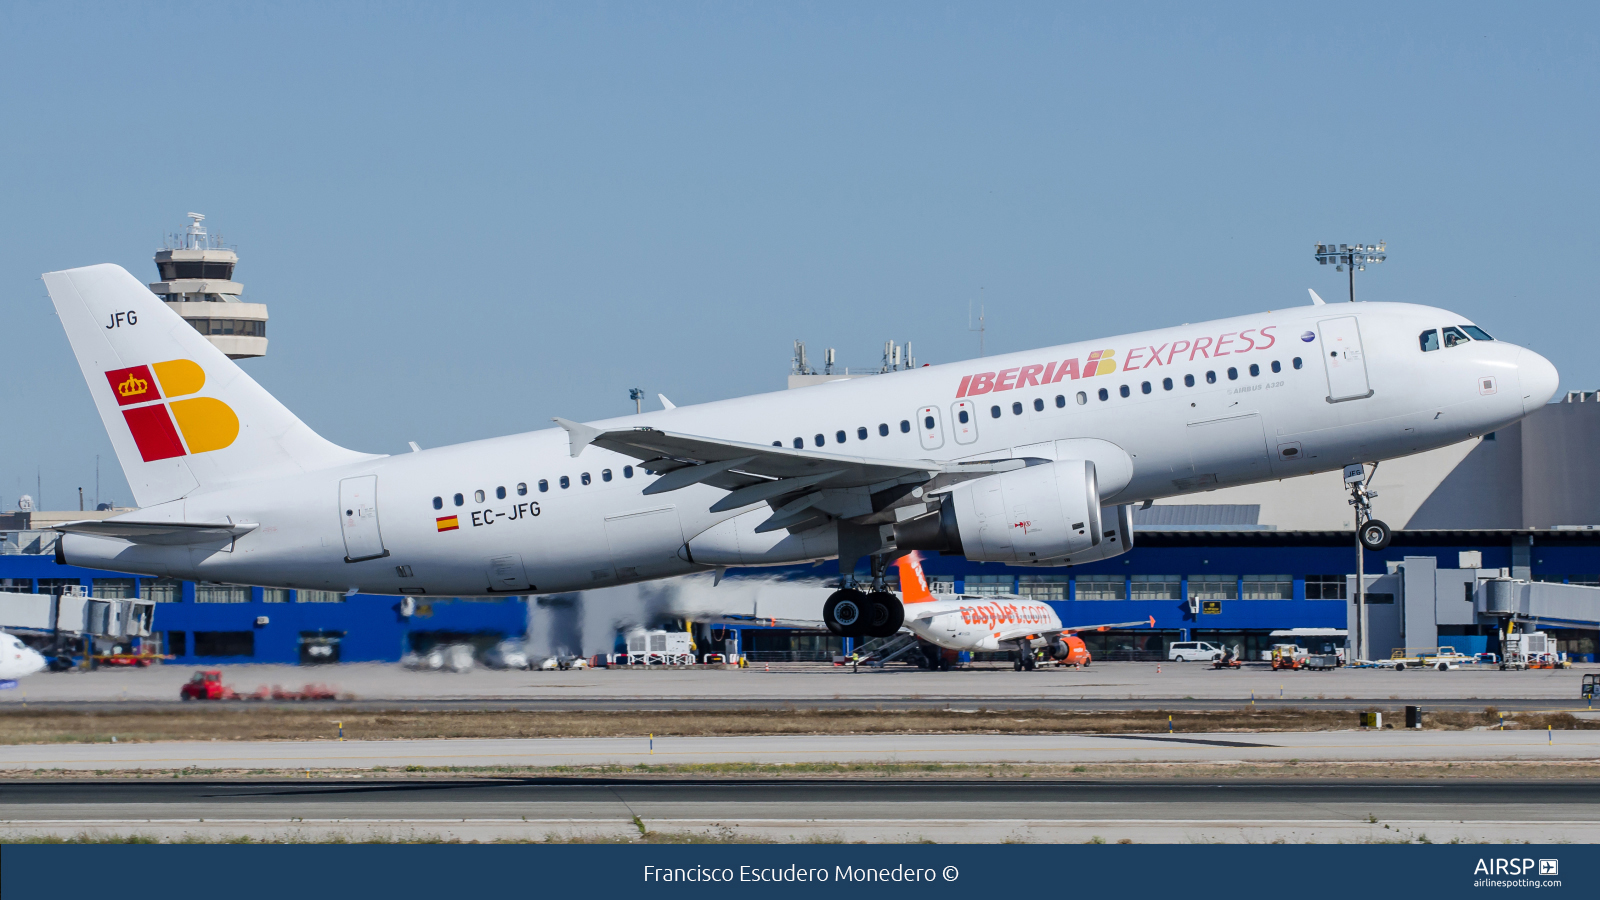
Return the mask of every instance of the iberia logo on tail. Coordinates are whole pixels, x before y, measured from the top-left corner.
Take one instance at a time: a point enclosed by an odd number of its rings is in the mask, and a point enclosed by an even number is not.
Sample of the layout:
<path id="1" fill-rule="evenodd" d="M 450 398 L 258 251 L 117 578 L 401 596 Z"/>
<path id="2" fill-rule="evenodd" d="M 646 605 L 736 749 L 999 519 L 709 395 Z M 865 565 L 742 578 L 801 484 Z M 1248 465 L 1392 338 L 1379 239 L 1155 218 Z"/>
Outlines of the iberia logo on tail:
<path id="1" fill-rule="evenodd" d="M 143 460 L 148 462 L 222 449 L 231 445 L 238 435 L 240 424 L 236 413 L 226 403 L 211 397 L 174 398 L 196 393 L 205 385 L 205 370 L 189 359 L 176 359 L 157 363 L 107 371 L 106 375 Z"/>

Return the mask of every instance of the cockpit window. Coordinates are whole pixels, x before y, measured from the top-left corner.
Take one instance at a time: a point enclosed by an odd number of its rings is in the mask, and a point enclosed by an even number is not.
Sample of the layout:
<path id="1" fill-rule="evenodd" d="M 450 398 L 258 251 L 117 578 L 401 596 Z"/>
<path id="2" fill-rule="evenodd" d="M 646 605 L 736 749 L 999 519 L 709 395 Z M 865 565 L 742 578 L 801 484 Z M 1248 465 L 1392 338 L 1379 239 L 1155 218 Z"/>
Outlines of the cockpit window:
<path id="1" fill-rule="evenodd" d="M 1451 326 L 1443 329 L 1443 338 L 1445 347 L 1450 348 L 1469 342 L 1469 338 L 1457 327 Z"/>
<path id="2" fill-rule="evenodd" d="M 1422 352 L 1434 351 L 1440 348 L 1439 336 L 1437 330 L 1431 329 L 1422 333 L 1419 338 Z"/>
<path id="3" fill-rule="evenodd" d="M 1472 338 L 1481 341 L 1491 341 L 1495 340 L 1483 330 L 1475 325 L 1464 325 L 1460 327 Z"/>

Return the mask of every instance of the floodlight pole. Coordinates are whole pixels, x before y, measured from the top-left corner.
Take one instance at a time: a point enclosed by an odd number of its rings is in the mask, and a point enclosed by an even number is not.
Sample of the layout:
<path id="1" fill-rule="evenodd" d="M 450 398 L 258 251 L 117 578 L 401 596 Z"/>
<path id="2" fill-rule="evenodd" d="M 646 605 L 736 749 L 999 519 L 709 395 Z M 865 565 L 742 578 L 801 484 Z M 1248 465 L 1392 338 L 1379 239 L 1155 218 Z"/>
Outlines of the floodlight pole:
<path id="1" fill-rule="evenodd" d="M 1320 264 L 1334 263 L 1338 269 L 1348 268 L 1348 294 L 1350 302 L 1354 303 L 1354 273 L 1359 268 L 1364 270 L 1367 263 L 1382 263 L 1386 258 L 1386 242 L 1381 240 L 1375 245 L 1353 244 L 1355 245 L 1316 244 L 1314 256 Z"/>

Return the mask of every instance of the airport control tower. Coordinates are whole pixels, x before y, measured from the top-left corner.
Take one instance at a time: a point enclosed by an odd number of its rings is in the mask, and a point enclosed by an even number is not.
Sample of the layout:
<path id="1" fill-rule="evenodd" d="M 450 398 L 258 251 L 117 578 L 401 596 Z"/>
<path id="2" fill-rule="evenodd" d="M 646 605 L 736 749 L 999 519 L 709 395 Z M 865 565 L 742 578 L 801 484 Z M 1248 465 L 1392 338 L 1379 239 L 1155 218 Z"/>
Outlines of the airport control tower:
<path id="1" fill-rule="evenodd" d="M 187 213 L 192 222 L 184 234 L 172 236 L 154 258 L 161 280 L 148 286 L 170 307 L 231 358 L 238 359 L 264 356 L 267 350 L 266 323 L 268 312 L 265 304 L 243 302 L 240 297 L 244 286 L 232 279 L 238 256 L 234 250 L 223 246 L 219 235 L 209 235 L 202 223 L 204 214 Z"/>

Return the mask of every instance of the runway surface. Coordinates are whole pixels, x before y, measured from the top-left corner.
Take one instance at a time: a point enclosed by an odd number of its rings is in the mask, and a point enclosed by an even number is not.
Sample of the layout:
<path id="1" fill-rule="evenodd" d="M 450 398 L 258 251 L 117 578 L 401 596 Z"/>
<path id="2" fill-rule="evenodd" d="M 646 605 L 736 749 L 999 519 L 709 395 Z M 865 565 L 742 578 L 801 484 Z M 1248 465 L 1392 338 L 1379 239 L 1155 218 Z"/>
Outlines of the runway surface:
<path id="1" fill-rule="evenodd" d="M 1251 702 L 1348 709 L 1418 703 L 1443 708 L 1527 709 L 1578 706 L 1582 674 L 1597 667 L 1520 672 L 1468 669 L 1447 672 L 1346 669 L 1324 672 L 1274 672 L 1264 665 L 1220 672 L 1199 663 L 1097 663 L 1086 669 L 1049 669 L 1020 673 L 1000 668 L 939 673 L 899 667 L 858 672 L 828 665 L 738 669 L 667 668 L 532 672 L 478 670 L 458 674 L 407 671 L 395 665 L 365 664 L 319 667 L 243 665 L 222 667 L 224 682 L 242 693 L 277 684 L 294 690 L 309 682 L 324 683 L 352 703 L 368 708 L 671 709 L 780 708 L 791 705 L 837 708 L 979 706 L 990 708 L 1118 709 L 1137 708 L 1188 709 L 1236 708 Z M 89 709 L 127 703 L 164 706 L 178 703 L 179 689 L 196 668 L 160 665 L 148 669 L 37 675 L 23 680 L 15 690 L 0 691 L 0 708 L 22 703 Z"/>
<path id="2" fill-rule="evenodd" d="M 597 738 L 155 742 L 0 746 L 0 770 L 264 769 L 305 768 L 358 770 L 379 767 L 454 767 L 833 762 L 1064 763 L 1278 761 L 1291 759 L 1348 761 L 1559 760 L 1600 758 L 1600 730 L 1555 732 L 1513 731 L 1364 731 L 1125 735 L 1007 735 L 989 734 L 825 735 Z"/>
<path id="3" fill-rule="evenodd" d="M 1372 840 L 1595 840 L 1600 834 L 1600 784 L 1589 782 L 1402 782 L 1365 780 L 1237 782 L 914 781 L 682 780 L 667 782 L 633 780 L 498 779 L 494 780 L 213 782 L 209 781 L 78 782 L 58 781 L 0 783 L 0 834 L 114 832 L 173 838 L 201 835 L 292 839 L 390 837 L 533 840 L 638 835 L 635 815 L 647 829 L 714 836 L 724 839 L 821 840 L 1115 841 Z"/>

